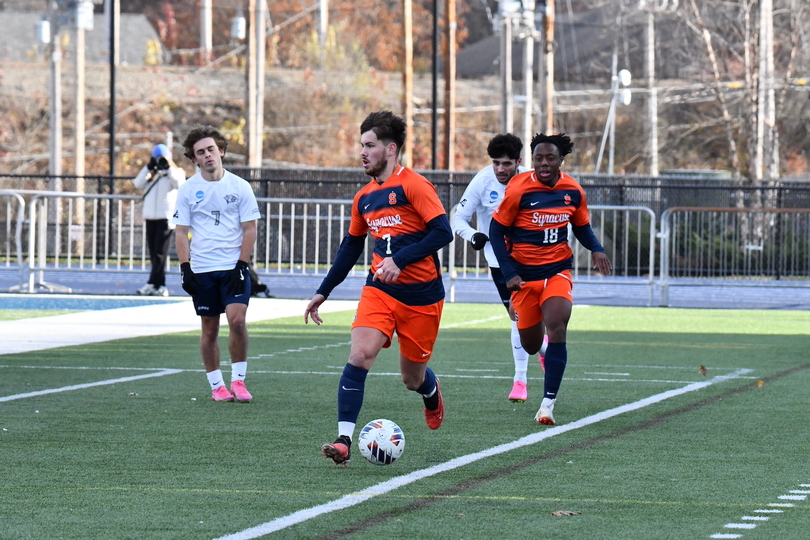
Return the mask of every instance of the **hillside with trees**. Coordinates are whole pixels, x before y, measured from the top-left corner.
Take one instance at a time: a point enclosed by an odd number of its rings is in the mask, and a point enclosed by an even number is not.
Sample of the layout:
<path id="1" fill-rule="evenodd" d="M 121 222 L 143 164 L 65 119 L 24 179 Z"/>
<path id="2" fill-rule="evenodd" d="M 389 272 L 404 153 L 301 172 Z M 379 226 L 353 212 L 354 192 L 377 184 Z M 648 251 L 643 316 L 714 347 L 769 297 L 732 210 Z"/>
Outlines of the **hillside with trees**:
<path id="1" fill-rule="evenodd" d="M 773 0 L 773 79 L 760 79 L 760 0 L 670 0 L 678 8 L 655 14 L 655 84 L 658 89 L 659 169 L 724 169 L 740 180 L 755 178 L 763 93 L 774 92 L 779 175 L 807 175 L 810 149 L 806 143 L 810 107 L 807 80 L 810 63 L 810 8 L 804 0 Z M 357 165 L 357 126 L 367 111 L 385 106 L 401 113 L 402 75 L 401 2 L 390 0 L 359 6 L 345 0 L 330 1 L 328 40 L 322 51 L 317 36 L 317 1 L 279 0 L 268 3 L 270 23 L 266 46 L 265 123 L 263 154 L 267 164 L 339 167 Z M 213 0 L 213 64 L 199 56 L 199 1 L 121 0 L 121 11 L 145 14 L 161 38 L 161 49 L 153 66 L 119 68 L 118 112 L 119 175 L 135 174 L 145 150 L 166 130 L 179 138 L 196 122 L 214 123 L 228 133 L 235 161 L 245 154 L 244 138 L 246 85 L 244 46 L 230 37 L 230 21 L 247 2 L 243 0 Z M 636 1 L 558 0 L 556 6 L 555 131 L 565 131 L 575 139 L 576 149 L 567 162 L 569 168 L 593 172 L 604 128 L 610 96 L 612 56 L 616 53 L 618 68 L 633 72 L 631 105 L 616 107 L 616 172 L 646 174 L 649 166 L 645 45 L 645 14 Z M 48 130 L 47 64 L 0 65 L 4 75 L 0 82 L 0 170 L 4 172 L 32 174 L 47 171 Z M 455 156 L 456 169 L 473 170 L 487 163 L 483 151 L 487 140 L 500 129 L 501 90 L 497 77 L 458 81 Z M 432 1 L 414 0 L 415 136 L 414 163 L 417 168 L 430 168 L 431 122 Z M 108 113 L 107 66 L 88 66 L 87 120 L 88 173 L 105 174 L 107 138 L 102 128 Z M 497 1 L 458 2 L 458 48 L 492 35 L 491 14 L 497 12 Z M 71 51 L 68 44 L 65 55 L 63 107 L 65 144 L 69 147 L 73 127 Z M 45 10 L 45 1 L 23 3 L 34 9 Z M 440 81 L 438 108 L 443 108 L 444 81 Z M 72 169 L 70 152 L 65 152 L 64 171 Z M 521 133 L 520 114 L 516 108 L 515 132 Z"/>

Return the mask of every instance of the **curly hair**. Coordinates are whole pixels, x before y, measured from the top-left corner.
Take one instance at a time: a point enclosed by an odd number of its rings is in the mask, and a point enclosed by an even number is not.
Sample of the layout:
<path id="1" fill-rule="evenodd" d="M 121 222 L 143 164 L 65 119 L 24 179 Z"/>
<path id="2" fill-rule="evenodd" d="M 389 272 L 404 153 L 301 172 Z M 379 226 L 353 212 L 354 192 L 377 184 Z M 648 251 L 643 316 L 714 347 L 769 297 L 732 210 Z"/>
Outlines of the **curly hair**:
<path id="1" fill-rule="evenodd" d="M 520 138 L 510 133 L 499 134 L 492 138 L 487 147 L 487 152 L 490 158 L 495 159 L 505 156 L 513 160 L 518 160 L 521 156 L 521 152 L 523 148 L 523 144 Z"/>
<path id="2" fill-rule="evenodd" d="M 217 146 L 221 151 L 225 152 L 229 143 L 220 132 L 212 126 L 208 125 L 197 125 L 188 133 L 183 143 L 184 151 L 184 155 L 188 158 L 193 161 L 194 157 L 194 145 L 201 140 L 207 138 L 212 138 Z"/>
<path id="3" fill-rule="evenodd" d="M 531 141 L 530 147 L 533 155 L 535 149 L 539 144 L 548 143 L 555 145 L 559 151 L 561 159 L 572 152 L 574 145 L 570 138 L 563 133 L 549 136 L 542 133 L 536 133 Z"/>
<path id="4" fill-rule="evenodd" d="M 370 113 L 361 124 L 360 129 L 361 135 L 369 131 L 373 131 L 379 140 L 394 142 L 397 147 L 397 153 L 401 152 L 405 142 L 407 129 L 405 121 L 401 117 L 394 115 L 391 111 L 383 110 Z"/>

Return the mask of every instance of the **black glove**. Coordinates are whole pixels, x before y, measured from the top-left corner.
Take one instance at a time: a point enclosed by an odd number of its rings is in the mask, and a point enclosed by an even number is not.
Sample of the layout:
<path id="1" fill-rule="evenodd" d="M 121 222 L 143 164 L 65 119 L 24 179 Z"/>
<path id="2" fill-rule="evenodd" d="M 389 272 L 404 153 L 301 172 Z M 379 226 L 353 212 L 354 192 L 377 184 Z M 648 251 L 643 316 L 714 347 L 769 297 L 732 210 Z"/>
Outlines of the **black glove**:
<path id="1" fill-rule="evenodd" d="M 161 170 L 165 170 L 169 169 L 170 166 L 168 161 L 165 157 L 161 156 L 160 156 L 157 161 L 157 169 Z"/>
<path id="2" fill-rule="evenodd" d="M 472 237 L 470 241 L 471 245 L 474 250 L 480 250 L 484 248 L 489 239 L 487 235 L 480 232 L 476 232 Z"/>
<path id="3" fill-rule="evenodd" d="M 228 274 L 226 280 L 227 294 L 234 296 L 240 296 L 246 292 L 246 282 L 245 277 L 248 273 L 248 263 L 241 260 L 239 260 L 234 268 Z"/>
<path id="4" fill-rule="evenodd" d="M 148 170 L 153 171 L 158 167 L 158 162 L 156 158 L 152 157 L 148 163 L 147 166 Z"/>
<path id="5" fill-rule="evenodd" d="M 197 287 L 198 285 L 196 276 L 192 270 L 189 262 L 180 264 L 181 278 L 181 286 L 187 293 L 193 296 L 197 294 Z"/>

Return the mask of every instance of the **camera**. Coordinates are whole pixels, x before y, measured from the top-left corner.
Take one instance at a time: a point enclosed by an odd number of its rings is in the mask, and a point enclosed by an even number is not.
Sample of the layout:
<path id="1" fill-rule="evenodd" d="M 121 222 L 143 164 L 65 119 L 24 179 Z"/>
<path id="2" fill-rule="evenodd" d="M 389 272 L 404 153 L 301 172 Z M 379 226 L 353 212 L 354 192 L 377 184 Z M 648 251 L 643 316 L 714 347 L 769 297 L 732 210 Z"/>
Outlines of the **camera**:
<path id="1" fill-rule="evenodd" d="M 161 156 L 157 158 L 152 157 L 149 162 L 147 166 L 148 170 L 152 171 L 159 170 L 166 170 L 170 168 L 170 165 L 166 157 Z"/>

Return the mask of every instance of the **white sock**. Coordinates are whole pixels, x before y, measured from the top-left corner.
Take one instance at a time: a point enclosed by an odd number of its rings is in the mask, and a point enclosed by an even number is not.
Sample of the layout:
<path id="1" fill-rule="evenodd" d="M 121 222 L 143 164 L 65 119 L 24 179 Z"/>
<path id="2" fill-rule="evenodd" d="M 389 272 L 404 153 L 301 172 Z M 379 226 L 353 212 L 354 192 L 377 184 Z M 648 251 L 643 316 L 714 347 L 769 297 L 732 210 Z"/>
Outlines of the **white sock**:
<path id="1" fill-rule="evenodd" d="M 212 390 L 214 390 L 224 385 L 223 377 L 220 368 L 211 372 L 206 373 L 206 375 Z"/>
<path id="2" fill-rule="evenodd" d="M 511 337 L 512 349 L 514 360 L 515 369 L 514 382 L 527 382 L 527 369 L 529 356 L 523 348 L 521 342 L 519 332 L 515 322 L 511 320 L 512 326 Z"/>
<path id="3" fill-rule="evenodd" d="M 541 355 L 545 355 L 547 349 L 548 343 L 548 335 L 544 335 L 544 337 L 539 354 Z"/>
<path id="4" fill-rule="evenodd" d="M 246 376 L 247 366 L 247 362 L 245 361 L 240 362 L 232 363 L 232 381 L 244 381 Z"/>
<path id="5" fill-rule="evenodd" d="M 343 421 L 339 421 L 338 424 L 339 436 L 345 436 L 349 437 L 349 439 L 353 440 L 353 436 L 355 429 L 356 424 L 351 422 Z"/>

